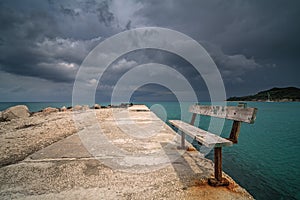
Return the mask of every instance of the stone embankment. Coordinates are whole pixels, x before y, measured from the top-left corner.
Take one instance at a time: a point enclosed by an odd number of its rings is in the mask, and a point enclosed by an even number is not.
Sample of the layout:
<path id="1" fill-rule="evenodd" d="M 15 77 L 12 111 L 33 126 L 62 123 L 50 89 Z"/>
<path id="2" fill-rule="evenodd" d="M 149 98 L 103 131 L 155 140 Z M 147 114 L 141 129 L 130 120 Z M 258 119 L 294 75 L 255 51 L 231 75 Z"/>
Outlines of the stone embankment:
<path id="1" fill-rule="evenodd" d="M 39 112 L 30 113 L 26 107 L 20 106 L 10 108 L 1 113 L 0 132 L 0 199 L 254 199 L 251 195 L 237 184 L 228 175 L 224 174 L 230 181 L 230 185 L 226 187 L 210 187 L 207 183 L 207 179 L 213 175 L 213 163 L 191 147 L 187 151 L 177 150 L 177 134 L 149 110 L 138 107 L 139 112 L 134 112 L 134 109 L 127 109 L 128 105 L 114 106 L 104 109 L 99 105 L 95 105 L 91 109 L 85 106 L 76 106 L 72 108 L 46 108 Z M 100 129 L 102 134 L 97 135 Z M 128 152 L 125 154 L 119 152 Z"/>

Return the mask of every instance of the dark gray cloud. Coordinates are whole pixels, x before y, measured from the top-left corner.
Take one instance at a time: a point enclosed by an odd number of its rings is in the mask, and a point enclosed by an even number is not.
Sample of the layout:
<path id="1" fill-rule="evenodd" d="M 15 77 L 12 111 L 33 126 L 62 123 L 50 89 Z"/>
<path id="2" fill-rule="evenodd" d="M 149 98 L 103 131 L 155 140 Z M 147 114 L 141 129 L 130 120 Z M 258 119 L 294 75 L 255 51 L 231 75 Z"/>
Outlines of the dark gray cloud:
<path id="1" fill-rule="evenodd" d="M 103 3 L 102 1 L 97 9 L 97 15 L 99 19 L 99 21 L 104 23 L 106 26 L 110 26 L 112 22 L 114 19 L 114 15 L 109 10 L 109 6 L 107 1 L 103 1 Z"/>
<path id="2" fill-rule="evenodd" d="M 42 78 L 56 82 L 73 82 L 78 67 L 91 49 L 100 42 L 101 34 L 94 33 L 99 36 L 86 39 L 81 39 L 65 30 L 74 28 L 73 24 L 76 23 L 76 17 L 83 16 L 87 22 L 89 17 L 82 15 L 80 8 L 68 8 L 61 4 L 56 5 L 50 4 L 45 11 L 45 2 L 34 4 L 33 8 L 29 10 L 21 10 L 20 5 L 16 3 L 16 7 L 11 3 L 1 5 L 0 12 L 0 20 L 2 27 L 0 31 L 1 36 L 0 57 L 0 69 L 7 72 L 15 74 Z M 95 17 L 97 12 L 102 12 L 105 21 L 97 21 L 98 25 L 106 26 L 108 22 L 109 18 L 105 18 L 107 6 L 100 6 L 95 11 Z M 84 38 L 88 36 L 83 35 L 80 37 Z M 114 31 L 110 30 L 110 35 Z M 51 7 L 53 10 L 47 10 Z"/>
<path id="3" fill-rule="evenodd" d="M 245 55 L 241 54 L 228 55 L 223 52 L 220 47 L 217 46 L 206 42 L 207 43 L 203 42 L 205 43 L 202 43 L 206 49 L 210 54 L 214 61 L 217 65 L 218 66 L 224 80 L 224 81 L 229 82 L 238 83 L 243 81 L 243 75 L 247 74 L 249 71 L 256 70 L 259 68 L 266 67 L 261 64 L 257 63 L 253 57 L 249 58 L 248 59 Z"/>
<path id="4" fill-rule="evenodd" d="M 193 89 L 198 94 L 198 99 L 205 100 L 209 100 L 209 94 L 205 83 L 203 79 L 196 69 L 186 60 L 173 53 L 165 51 L 154 49 L 146 49 L 142 50 L 138 50 L 127 54 L 118 59 L 105 71 L 100 80 L 97 97 L 98 95 L 99 99 L 102 93 L 105 92 L 106 96 L 111 97 L 114 87 L 123 74 L 127 72 L 137 66 L 148 63 L 158 63 L 166 65 L 171 67 L 176 70 L 185 77 L 185 78 L 191 85 Z M 171 94 L 167 94 L 165 88 L 157 85 L 150 85 L 140 88 L 136 95 L 134 99 L 136 100 L 141 98 L 142 94 L 153 100 L 157 100 L 158 97 L 161 96 L 161 100 L 167 101 L 168 100 L 174 100 L 175 95 Z M 166 96 L 162 97 L 164 93 Z"/>
<path id="5" fill-rule="evenodd" d="M 298 22 L 300 18 L 300 1 L 293 0 L 286 2 L 278 0 L 272 1 L 239 1 L 235 0 L 223 1 L 216 0 L 208 1 L 171 1 L 160 1 L 156 0 L 148 1 L 89 0 L 39 1 L 29 0 L 23 1 L 8 0 L 0 2 L 0 73 L 1 77 L 0 84 L 5 85 L 4 81 L 8 82 L 7 76 L 15 80 L 10 89 L 1 90 L 1 96 L 6 95 L 11 99 L 20 97 L 16 94 L 26 94 L 24 88 L 19 87 L 25 81 L 27 86 L 34 87 L 39 91 L 45 91 L 43 84 L 48 85 L 48 90 L 57 91 L 61 88 L 65 88 L 71 94 L 71 87 L 79 67 L 84 58 L 98 43 L 112 35 L 127 29 L 148 26 L 158 26 L 170 28 L 187 34 L 203 45 L 215 61 L 223 77 L 228 95 L 234 95 L 245 94 L 274 86 L 300 86 L 298 75 L 300 71 L 299 67 L 300 61 L 300 26 Z M 201 78 L 189 63 L 167 52 L 142 51 L 130 54 L 116 61 L 107 72 L 98 90 L 103 92 L 99 97 L 103 98 L 103 94 L 109 95 L 115 83 L 122 74 L 134 66 L 149 62 L 157 62 L 171 66 L 176 69 L 191 81 L 193 86 L 200 94 L 207 95 L 206 87 Z M 90 84 L 95 84 L 95 80 L 91 80 Z M 148 92 L 151 87 L 146 87 Z M 158 90 L 154 86 L 153 91 Z M 49 98 L 45 94 L 45 99 Z M 37 84 L 40 80 L 41 84 Z"/>
<path id="6" fill-rule="evenodd" d="M 63 14 L 68 15 L 74 17 L 81 15 L 80 14 L 79 10 L 74 10 L 69 8 L 65 8 L 62 4 L 61 7 L 61 9 L 60 9 Z"/>
<path id="7" fill-rule="evenodd" d="M 280 55 L 284 56 L 287 54 L 286 50 L 295 55 L 294 49 L 299 49 L 299 44 L 300 40 L 297 36 L 300 30 L 300 26 L 298 22 L 300 18 L 299 10 L 300 2 L 295 0 L 285 2 L 280 0 L 270 1 L 238 1 L 234 0 L 224 1 L 189 1 L 147 1 L 147 5 L 139 13 L 152 19 L 154 25 L 170 27 L 183 32 L 199 40 L 214 43 L 223 48 L 227 52 L 231 54 L 241 53 L 247 56 L 254 56 L 258 58 L 264 58 L 269 56 Z"/>

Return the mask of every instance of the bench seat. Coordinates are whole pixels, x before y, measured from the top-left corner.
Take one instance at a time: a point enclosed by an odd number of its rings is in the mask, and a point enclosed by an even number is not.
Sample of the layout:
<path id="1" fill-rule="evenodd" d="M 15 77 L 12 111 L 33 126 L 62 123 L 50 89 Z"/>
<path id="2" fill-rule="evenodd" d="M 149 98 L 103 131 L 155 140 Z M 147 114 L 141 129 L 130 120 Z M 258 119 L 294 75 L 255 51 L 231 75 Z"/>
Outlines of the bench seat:
<path id="1" fill-rule="evenodd" d="M 231 141 L 216 135 L 204 130 L 189 124 L 180 120 L 169 120 L 170 124 L 177 128 L 181 131 L 188 135 L 200 143 L 208 147 L 212 147 L 211 148 L 215 147 L 232 146 L 233 144 Z"/>

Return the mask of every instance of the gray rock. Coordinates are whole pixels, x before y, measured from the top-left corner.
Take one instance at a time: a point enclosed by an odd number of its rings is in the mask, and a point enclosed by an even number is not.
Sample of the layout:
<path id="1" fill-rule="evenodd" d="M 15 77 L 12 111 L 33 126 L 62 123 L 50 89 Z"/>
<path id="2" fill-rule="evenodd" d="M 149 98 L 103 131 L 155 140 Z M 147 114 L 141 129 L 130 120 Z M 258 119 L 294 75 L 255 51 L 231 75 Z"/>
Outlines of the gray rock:
<path id="1" fill-rule="evenodd" d="M 2 112 L 0 110 L 0 122 L 3 121 L 5 120 L 2 118 Z"/>
<path id="2" fill-rule="evenodd" d="M 60 107 L 60 111 L 63 112 L 67 111 L 67 109 L 64 105 L 61 109 Z"/>
<path id="3" fill-rule="evenodd" d="M 88 105 L 81 105 L 83 106 L 79 105 L 75 105 L 72 110 L 73 111 L 85 111 L 90 109 Z"/>
<path id="4" fill-rule="evenodd" d="M 92 107 L 95 109 L 100 109 L 102 107 L 98 104 L 96 104 Z"/>
<path id="5" fill-rule="evenodd" d="M 42 112 L 48 114 L 46 113 L 58 112 L 59 110 L 59 109 L 51 107 L 48 107 L 44 109 L 43 108 Z"/>
<path id="6" fill-rule="evenodd" d="M 83 105 L 81 109 L 82 110 L 89 110 L 91 108 L 87 105 Z"/>
<path id="7" fill-rule="evenodd" d="M 26 118 L 30 116 L 30 113 L 28 107 L 24 105 L 16 105 L 18 106 L 14 106 L 9 108 L 2 112 L 2 119 L 6 121 L 9 121 L 13 119 L 22 118 Z"/>
<path id="8" fill-rule="evenodd" d="M 82 106 L 80 105 L 75 105 L 72 110 L 74 111 L 78 111 L 82 110 Z"/>

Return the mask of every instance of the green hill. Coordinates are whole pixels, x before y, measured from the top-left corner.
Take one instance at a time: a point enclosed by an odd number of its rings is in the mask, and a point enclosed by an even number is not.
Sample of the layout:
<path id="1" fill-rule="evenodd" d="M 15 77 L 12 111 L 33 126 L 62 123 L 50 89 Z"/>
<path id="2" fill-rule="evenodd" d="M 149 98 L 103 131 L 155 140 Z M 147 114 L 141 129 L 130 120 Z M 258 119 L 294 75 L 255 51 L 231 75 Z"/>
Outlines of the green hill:
<path id="1" fill-rule="evenodd" d="M 277 88 L 276 87 L 269 90 L 258 92 L 257 94 L 253 95 L 246 96 L 240 97 L 231 97 L 226 100 L 229 101 L 266 101 L 268 100 L 268 96 L 270 97 L 269 100 L 273 101 L 277 101 L 281 102 L 286 101 L 300 101 L 300 89 L 295 87 Z"/>

